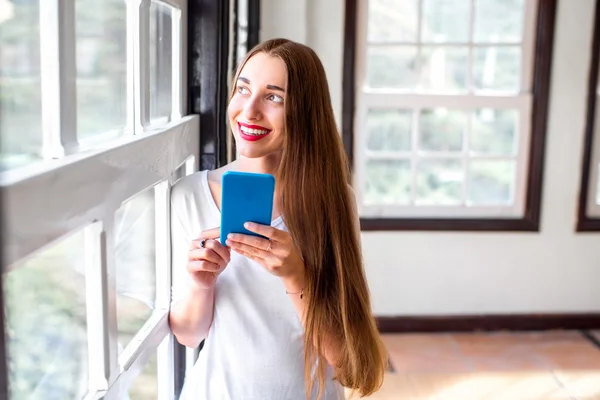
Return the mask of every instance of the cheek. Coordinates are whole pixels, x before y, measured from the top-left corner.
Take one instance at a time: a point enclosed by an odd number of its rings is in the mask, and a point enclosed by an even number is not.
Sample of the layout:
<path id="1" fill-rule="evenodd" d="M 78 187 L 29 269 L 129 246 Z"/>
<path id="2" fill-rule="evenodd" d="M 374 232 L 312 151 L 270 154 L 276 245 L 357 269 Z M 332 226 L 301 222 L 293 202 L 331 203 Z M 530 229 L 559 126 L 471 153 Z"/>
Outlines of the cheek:
<path id="1" fill-rule="evenodd" d="M 235 118 L 239 113 L 241 109 L 240 105 L 239 104 L 239 100 L 238 100 L 234 97 L 230 102 L 227 109 L 228 117 L 231 119 Z"/>
<path id="2" fill-rule="evenodd" d="M 274 111 L 271 116 L 271 120 L 274 127 L 276 127 L 279 131 L 283 132 L 285 124 L 285 118 L 284 114 L 282 110 L 274 110 Z"/>

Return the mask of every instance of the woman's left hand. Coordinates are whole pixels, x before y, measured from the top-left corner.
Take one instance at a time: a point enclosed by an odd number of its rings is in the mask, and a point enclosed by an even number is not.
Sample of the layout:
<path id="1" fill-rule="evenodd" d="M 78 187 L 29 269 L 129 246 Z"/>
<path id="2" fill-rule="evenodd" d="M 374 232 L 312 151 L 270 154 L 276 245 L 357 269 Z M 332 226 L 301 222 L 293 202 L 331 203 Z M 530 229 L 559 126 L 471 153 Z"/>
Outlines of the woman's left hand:
<path id="1" fill-rule="evenodd" d="M 232 250 L 255 261 L 261 265 L 274 275 L 280 277 L 288 290 L 301 290 L 304 286 L 304 265 L 302 258 L 289 233 L 270 226 L 249 222 L 245 224 L 245 228 L 252 232 L 261 235 L 269 239 L 243 234 L 229 234 L 226 243 Z"/>

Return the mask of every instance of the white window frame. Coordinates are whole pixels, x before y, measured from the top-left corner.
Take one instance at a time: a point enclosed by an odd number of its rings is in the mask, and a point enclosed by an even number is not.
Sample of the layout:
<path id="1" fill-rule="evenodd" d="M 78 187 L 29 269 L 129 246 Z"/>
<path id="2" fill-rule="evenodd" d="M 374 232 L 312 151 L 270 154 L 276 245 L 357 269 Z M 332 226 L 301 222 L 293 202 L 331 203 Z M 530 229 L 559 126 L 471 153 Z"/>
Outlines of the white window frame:
<path id="1" fill-rule="evenodd" d="M 353 153 L 355 162 L 354 184 L 361 217 L 368 218 L 510 218 L 524 217 L 526 204 L 528 170 L 531 136 L 531 122 L 533 98 L 532 89 L 533 80 L 536 20 L 538 0 L 525 0 L 522 51 L 520 93 L 516 95 L 491 94 L 446 94 L 440 95 L 416 92 L 412 93 L 389 89 L 373 89 L 367 87 L 368 5 L 369 0 L 358 0 L 356 68 L 356 110 L 354 118 L 355 136 Z M 367 113 L 369 109 L 388 109 L 395 108 L 415 111 L 416 116 L 422 108 L 441 108 L 469 110 L 490 107 L 496 109 L 510 108 L 519 111 L 518 134 L 516 148 L 516 157 L 504 157 L 484 156 L 480 159 L 510 159 L 516 161 L 515 182 L 513 189 L 513 204 L 509 206 L 494 205 L 486 206 L 475 206 L 466 204 L 468 180 L 463 187 L 463 204 L 447 206 L 435 205 L 365 205 L 364 200 L 364 190 L 366 179 L 366 166 L 369 159 L 382 158 L 388 160 L 400 159 L 407 160 L 447 157 L 462 160 L 466 180 L 468 161 L 476 157 L 468 156 L 465 151 L 458 153 L 431 153 L 412 151 L 404 153 L 387 154 L 365 150 L 367 146 Z M 421 49 L 420 38 L 421 15 L 419 15 L 418 37 L 416 42 L 393 42 L 385 45 L 417 45 Z M 464 43 L 460 46 L 469 46 L 469 64 L 472 64 L 472 53 L 477 44 Z M 415 162 L 412 162 L 413 188 L 412 192 L 413 200 L 415 195 Z M 471 2 L 471 13 L 470 30 L 473 31 L 474 21 L 473 2 Z M 440 46 L 453 46 L 457 43 L 439 43 Z M 418 6 L 421 11 L 423 0 L 418 0 Z M 418 131 L 413 127 L 413 137 Z M 413 117 L 413 126 L 418 122 Z M 463 148 L 467 149 L 468 141 Z"/>
<path id="2" fill-rule="evenodd" d="M 127 97 L 128 105 L 125 135 L 106 141 L 96 141 L 93 148 L 83 148 L 77 141 L 75 72 L 75 0 L 42 0 L 40 4 L 40 31 L 42 58 L 42 100 L 43 160 L 0 173 L 0 188 L 3 199 L 4 272 L 17 268 L 24 262 L 71 233 L 84 229 L 85 247 L 86 293 L 89 377 L 87 399 L 121 399 L 152 355 L 157 355 L 158 380 L 158 400 L 170 400 L 174 398 L 173 361 L 174 337 L 170 332 L 168 321 L 171 287 L 170 234 L 170 188 L 181 170 L 188 175 L 198 170 L 199 148 L 199 116 L 185 116 L 185 98 L 186 32 L 183 22 L 187 14 L 187 0 L 162 0 L 157 2 L 173 7 L 172 14 L 173 43 L 172 110 L 169 122 L 157 125 L 150 122 L 148 113 L 149 97 L 148 63 L 143 62 L 148 51 L 148 13 L 151 0 L 126 0 L 127 24 Z M 156 305 L 152 315 L 123 351 L 118 353 L 116 295 L 115 237 L 114 220 L 116 212 L 124 202 L 150 188 L 154 188 L 156 228 Z"/>

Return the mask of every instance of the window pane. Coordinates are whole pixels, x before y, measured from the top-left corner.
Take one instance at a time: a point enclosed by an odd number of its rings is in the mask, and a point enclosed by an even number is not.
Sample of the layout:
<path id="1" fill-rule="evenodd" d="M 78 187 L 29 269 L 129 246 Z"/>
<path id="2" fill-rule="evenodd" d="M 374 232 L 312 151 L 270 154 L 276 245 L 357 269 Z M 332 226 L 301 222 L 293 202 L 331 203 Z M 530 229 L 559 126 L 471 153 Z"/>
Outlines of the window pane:
<path id="1" fill-rule="evenodd" d="M 0 170 L 9 169 L 36 159 L 42 144 L 41 117 L 40 60 L 39 2 L 35 0 L 25 1 L 9 1 L 0 2 Z"/>
<path id="2" fill-rule="evenodd" d="M 462 203 L 463 170 L 461 161 L 455 160 L 421 160 L 417 166 L 417 196 L 416 203 L 424 205 L 456 205 Z"/>
<path id="3" fill-rule="evenodd" d="M 123 0 L 76 0 L 76 11 L 77 111 L 78 138 L 84 139 L 97 134 L 118 133 L 125 128 L 127 113 L 127 60 L 126 5 Z"/>
<path id="4" fill-rule="evenodd" d="M 368 19 L 368 42 L 416 42 L 417 38 L 418 24 L 418 0 L 369 0 Z"/>
<path id="5" fill-rule="evenodd" d="M 155 304 L 155 210 L 154 189 L 150 189 L 139 194 L 127 202 L 117 211 L 115 221 L 116 241 L 117 299 L 117 308 L 119 339 L 120 344 L 124 349 L 133 337 L 150 317 Z"/>
<path id="6" fill-rule="evenodd" d="M 467 90 L 468 56 L 468 47 L 423 47 L 422 54 L 423 66 L 421 72 L 421 83 L 424 90 L 443 93 L 450 92 L 463 92 Z"/>
<path id="7" fill-rule="evenodd" d="M 504 42 L 516 43 L 521 41 L 523 36 L 524 0 L 475 0 L 475 14 L 474 41 L 477 42 L 497 43 Z"/>
<path id="8" fill-rule="evenodd" d="M 4 275 L 4 287 L 8 353 L 10 399 L 72 399 L 81 398 L 86 393 L 88 376 L 87 357 L 86 293 L 84 251 L 84 232 L 78 232 L 38 254 L 23 264 L 15 266 Z"/>
<path id="9" fill-rule="evenodd" d="M 482 47 L 473 49 L 473 72 L 474 76 L 475 90 L 485 90 L 518 93 L 520 88 L 521 64 L 521 49 L 518 47 Z"/>
<path id="10" fill-rule="evenodd" d="M 516 150 L 515 146 L 518 129 L 518 110 L 511 110 L 491 109 L 487 108 L 476 110 L 473 115 L 470 142 L 470 148 L 471 152 L 498 155 L 513 155 Z"/>
<path id="11" fill-rule="evenodd" d="M 368 160 L 366 167 L 367 176 L 366 179 L 366 187 L 364 201 L 364 205 L 383 204 L 409 204 L 411 193 L 411 164 L 409 160 Z"/>
<path id="12" fill-rule="evenodd" d="M 515 163 L 511 161 L 481 160 L 472 160 L 469 166 L 469 203 L 475 205 L 508 205 L 513 203 L 513 191 L 515 176 Z"/>
<path id="13" fill-rule="evenodd" d="M 139 400 L 158 399 L 157 370 L 157 358 L 156 353 L 148 362 L 138 376 L 134 381 L 129 389 L 129 396 L 128 400 Z"/>
<path id="14" fill-rule="evenodd" d="M 432 109 L 422 111 L 420 120 L 419 145 L 419 150 L 434 151 L 461 151 L 463 147 L 463 139 L 467 129 L 467 114 L 463 111 L 451 110 L 440 108 L 432 110 Z"/>
<path id="15" fill-rule="evenodd" d="M 176 169 L 173 174 L 175 179 L 173 184 L 179 180 L 186 176 L 186 166 L 184 163 L 183 165 Z"/>
<path id="16" fill-rule="evenodd" d="M 171 113 L 172 83 L 172 26 L 171 7 L 152 1 L 150 8 L 150 37 L 149 42 L 150 46 L 149 55 L 150 83 L 150 119 L 165 117 L 170 117 Z"/>
<path id="17" fill-rule="evenodd" d="M 368 149 L 379 151 L 410 151 L 412 147 L 411 145 L 413 110 L 372 110 L 368 111 L 367 117 L 368 133 Z"/>
<path id="18" fill-rule="evenodd" d="M 414 90 L 416 83 L 417 55 L 417 48 L 413 46 L 378 47 L 369 47 L 367 55 L 367 78 L 368 86 L 375 88 L 391 88 L 409 90 Z"/>
<path id="19" fill-rule="evenodd" d="M 469 41 L 470 14 L 471 0 L 423 0 L 423 6 L 422 42 L 460 42 L 465 43 Z"/>

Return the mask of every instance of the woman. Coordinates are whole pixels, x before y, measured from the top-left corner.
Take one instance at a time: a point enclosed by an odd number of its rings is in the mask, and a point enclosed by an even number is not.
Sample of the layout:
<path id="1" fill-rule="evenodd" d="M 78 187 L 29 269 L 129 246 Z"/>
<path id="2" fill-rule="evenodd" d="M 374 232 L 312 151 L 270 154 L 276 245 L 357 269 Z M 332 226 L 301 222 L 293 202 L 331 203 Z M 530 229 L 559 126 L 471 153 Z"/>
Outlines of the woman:
<path id="1" fill-rule="evenodd" d="M 366 396 L 381 387 L 386 361 L 385 352 L 372 316 L 368 289 L 362 264 L 358 218 L 343 146 L 335 124 L 325 72 L 316 54 L 306 46 L 282 38 L 259 44 L 245 57 L 236 74 L 228 108 L 228 115 L 240 157 L 235 161 L 215 171 L 204 171 L 182 178 L 172 190 L 174 281 L 170 326 L 179 342 L 193 348 L 207 338 L 198 360 L 184 386 L 182 399 L 272 399 L 276 400 L 310 398 L 343 399 L 342 385 Z M 219 229 L 206 229 L 220 225 L 221 177 L 228 170 L 273 174 L 277 178 L 271 227 L 253 224 L 247 228 L 270 239 L 238 234 L 229 236 L 226 244 L 218 243 Z"/>

